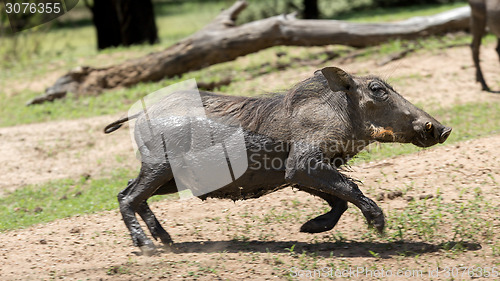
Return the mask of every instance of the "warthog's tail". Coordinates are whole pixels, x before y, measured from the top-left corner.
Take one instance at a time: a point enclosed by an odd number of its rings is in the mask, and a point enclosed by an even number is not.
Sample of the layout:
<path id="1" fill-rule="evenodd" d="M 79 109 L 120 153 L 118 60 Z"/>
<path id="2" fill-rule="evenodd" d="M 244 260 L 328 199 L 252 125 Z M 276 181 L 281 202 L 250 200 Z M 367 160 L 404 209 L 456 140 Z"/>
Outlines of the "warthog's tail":
<path id="1" fill-rule="evenodd" d="M 123 123 L 129 121 L 129 120 L 137 118 L 142 112 L 138 112 L 140 113 L 134 114 L 135 115 L 125 117 L 114 122 L 108 125 L 104 128 L 104 133 L 107 134 L 113 132 L 121 127 Z"/>

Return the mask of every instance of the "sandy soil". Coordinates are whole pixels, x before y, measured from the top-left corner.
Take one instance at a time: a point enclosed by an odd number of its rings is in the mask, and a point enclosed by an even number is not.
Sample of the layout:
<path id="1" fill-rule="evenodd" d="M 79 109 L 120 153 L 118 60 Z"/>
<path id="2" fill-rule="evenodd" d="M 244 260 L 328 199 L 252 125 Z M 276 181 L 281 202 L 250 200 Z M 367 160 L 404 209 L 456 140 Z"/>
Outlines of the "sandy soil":
<path id="1" fill-rule="evenodd" d="M 366 240 L 367 227 L 358 210 L 352 206 L 333 231 L 315 235 L 299 233 L 300 225 L 313 215 L 320 214 L 325 208 L 323 201 L 304 193 L 286 189 L 259 199 L 240 202 L 213 200 L 201 201 L 197 199 L 182 201 L 171 199 L 151 204 L 153 209 L 178 246 L 173 253 L 163 249 L 153 257 L 142 256 L 137 248 L 133 247 L 127 231 L 117 211 L 77 216 L 27 228 L 0 233 L 0 280 L 42 280 L 57 279 L 80 280 L 247 280 L 285 280 L 293 266 L 301 267 L 302 263 L 314 263 L 313 268 L 332 266 L 341 268 L 363 266 L 391 269 L 416 269 L 477 264 L 498 266 L 498 255 L 491 246 L 491 241 L 479 240 L 471 244 L 468 251 L 453 254 L 440 248 L 440 242 L 414 238 L 396 245 L 380 239 Z M 0 176 L 0 194 L 28 184 L 40 183 L 59 178 L 76 178 L 89 175 L 93 178 L 108 175 L 112 169 L 120 167 L 135 169 L 140 165 L 133 154 L 127 129 L 122 129 L 109 136 L 102 134 L 102 127 L 120 116 L 104 116 L 86 119 L 25 125 L 0 129 L 0 161 L 3 166 Z M 473 197 L 478 188 L 498 210 L 500 204 L 498 189 L 500 180 L 500 136 L 496 135 L 452 145 L 439 146 L 411 155 L 355 166 L 349 174 L 363 182 L 361 188 L 387 212 L 404 208 L 408 204 L 409 196 L 417 200 L 421 197 L 442 195 L 444 201 L 460 203 Z M 373 61 L 354 62 L 344 66 L 346 70 L 361 73 L 375 72 L 391 81 L 412 102 L 446 107 L 454 104 L 478 101 L 500 102 L 500 95 L 482 93 L 473 79 L 474 71 L 469 60 L 470 52 L 466 46 L 429 54 L 414 54 L 378 69 Z M 256 78 L 257 84 L 275 88 L 278 80 L 289 85 L 312 73 L 294 73 L 293 69 Z M 492 45 L 482 52 L 484 69 L 491 87 L 500 89 L 500 77 L 492 74 L 498 72 L 498 61 Z M 379 193 L 389 194 L 396 191 L 404 191 L 404 196 L 389 199 Z M 347 241 L 336 244 L 340 232 Z M 494 229 L 498 231 L 500 224 L 497 219 Z M 496 212 L 485 216 L 498 217 Z M 302 256 L 303 251 L 315 254 Z M 412 252 L 404 257 L 400 252 Z"/>

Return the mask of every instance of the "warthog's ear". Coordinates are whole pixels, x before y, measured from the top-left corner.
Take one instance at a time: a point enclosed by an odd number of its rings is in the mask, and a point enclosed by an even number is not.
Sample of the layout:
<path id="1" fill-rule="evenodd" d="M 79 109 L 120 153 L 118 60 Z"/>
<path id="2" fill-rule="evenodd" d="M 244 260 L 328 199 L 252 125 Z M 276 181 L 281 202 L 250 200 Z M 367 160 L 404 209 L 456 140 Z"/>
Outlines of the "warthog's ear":
<path id="1" fill-rule="evenodd" d="M 341 69 L 336 67 L 327 67 L 322 69 L 321 70 L 322 74 L 324 75 L 328 82 L 330 88 L 334 91 L 348 91 L 355 86 L 355 82 L 350 75 Z"/>

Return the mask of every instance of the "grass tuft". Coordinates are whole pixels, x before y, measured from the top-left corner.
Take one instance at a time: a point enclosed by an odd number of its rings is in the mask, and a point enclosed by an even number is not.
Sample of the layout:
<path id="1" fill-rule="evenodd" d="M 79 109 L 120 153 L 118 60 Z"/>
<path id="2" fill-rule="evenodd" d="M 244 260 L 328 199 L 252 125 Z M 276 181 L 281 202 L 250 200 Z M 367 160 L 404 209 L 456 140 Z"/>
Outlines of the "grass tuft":
<path id="1" fill-rule="evenodd" d="M 41 185 L 31 185 L 20 188 L 12 192 L 0 197 L 0 231 L 19 228 L 72 216 L 78 214 L 91 213 L 106 210 L 116 209 L 118 205 L 116 198 L 117 192 L 125 187 L 129 178 L 131 178 L 131 172 L 124 170 L 117 170 L 109 178 L 93 179 L 66 179 L 51 181 Z"/>

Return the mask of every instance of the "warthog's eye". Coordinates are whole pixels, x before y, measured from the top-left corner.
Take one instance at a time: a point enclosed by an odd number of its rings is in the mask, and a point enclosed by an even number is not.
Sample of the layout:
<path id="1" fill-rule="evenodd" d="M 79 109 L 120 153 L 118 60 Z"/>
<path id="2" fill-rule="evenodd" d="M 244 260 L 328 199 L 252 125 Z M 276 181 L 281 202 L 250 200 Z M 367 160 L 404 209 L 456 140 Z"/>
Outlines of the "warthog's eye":
<path id="1" fill-rule="evenodd" d="M 378 100 L 384 100 L 388 98 L 387 93 L 385 87 L 380 83 L 376 81 L 374 81 L 369 84 L 369 88 L 371 91 L 373 97 Z"/>

